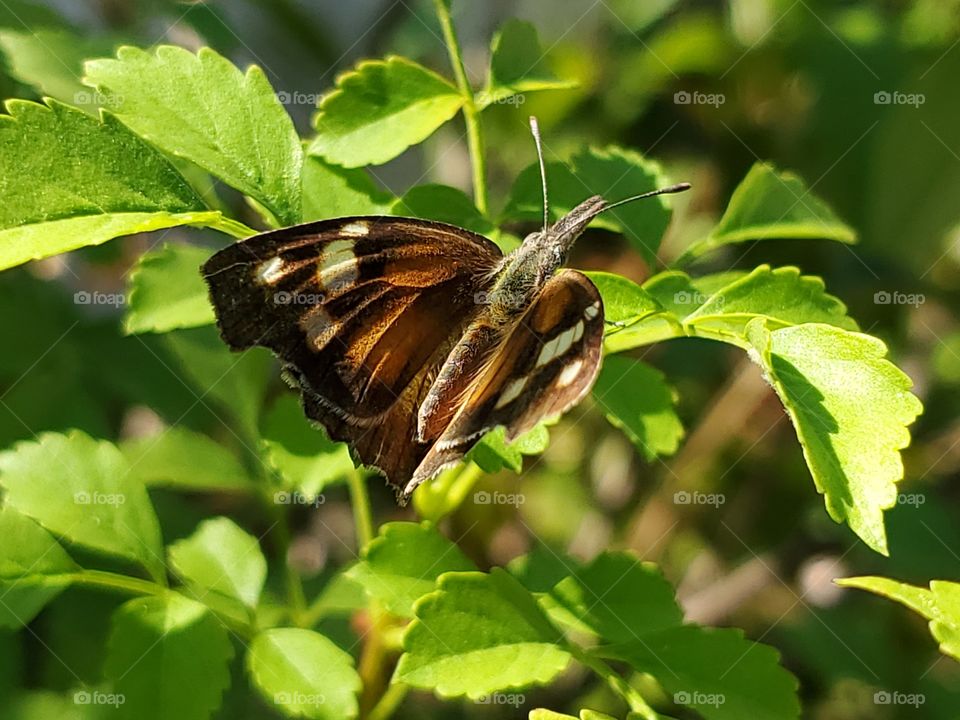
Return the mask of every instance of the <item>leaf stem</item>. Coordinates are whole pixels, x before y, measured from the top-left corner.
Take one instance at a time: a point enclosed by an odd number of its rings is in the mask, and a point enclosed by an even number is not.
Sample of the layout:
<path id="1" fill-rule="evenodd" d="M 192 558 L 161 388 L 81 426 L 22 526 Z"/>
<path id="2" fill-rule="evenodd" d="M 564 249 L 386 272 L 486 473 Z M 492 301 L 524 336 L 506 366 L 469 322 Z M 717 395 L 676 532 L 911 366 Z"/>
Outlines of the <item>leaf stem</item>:
<path id="1" fill-rule="evenodd" d="M 587 667 L 607 682 L 610 687 L 627 702 L 632 712 L 647 720 L 662 720 L 662 716 L 650 707 L 639 692 L 634 688 L 608 665 L 600 659 L 593 656 L 578 646 L 572 643 L 566 643 L 566 648 L 574 658 Z"/>
<path id="2" fill-rule="evenodd" d="M 402 702 L 408 693 L 408 686 L 401 683 L 391 684 L 367 716 L 367 720 L 386 720 L 392 715 Z"/>
<path id="3" fill-rule="evenodd" d="M 307 605 L 301 578 L 289 561 L 289 552 L 291 541 L 291 535 L 286 507 L 275 503 L 270 493 L 264 493 L 264 500 L 268 513 L 272 516 L 274 523 L 271 529 L 277 545 L 276 550 L 277 561 L 282 565 L 288 605 L 291 622 L 298 627 L 307 627 Z"/>
<path id="4" fill-rule="evenodd" d="M 257 231 L 239 221 L 229 217 L 221 215 L 217 221 L 206 225 L 211 228 L 227 234 L 238 239 L 243 239 L 251 236 L 257 234 Z"/>
<path id="5" fill-rule="evenodd" d="M 462 109 L 466 126 L 468 147 L 471 159 L 474 202 L 481 215 L 488 216 L 488 196 L 486 183 L 485 145 L 480 118 L 480 111 L 475 101 L 473 91 L 467 78 L 461 50 L 448 5 L 449 0 L 434 0 L 436 14 L 440 23 L 456 82 L 464 101 Z"/>
<path id="6" fill-rule="evenodd" d="M 485 474 L 479 466 L 472 462 L 468 462 L 457 470 L 444 473 L 430 483 L 425 483 L 414 492 L 414 504 L 421 517 L 434 523 L 453 512 L 461 505 L 469 492 Z"/>
<path id="7" fill-rule="evenodd" d="M 367 546 L 374 538 L 373 523 L 368 491 L 365 476 L 358 470 L 353 470 L 348 477 L 348 481 L 357 536 L 358 545 L 361 549 Z"/>

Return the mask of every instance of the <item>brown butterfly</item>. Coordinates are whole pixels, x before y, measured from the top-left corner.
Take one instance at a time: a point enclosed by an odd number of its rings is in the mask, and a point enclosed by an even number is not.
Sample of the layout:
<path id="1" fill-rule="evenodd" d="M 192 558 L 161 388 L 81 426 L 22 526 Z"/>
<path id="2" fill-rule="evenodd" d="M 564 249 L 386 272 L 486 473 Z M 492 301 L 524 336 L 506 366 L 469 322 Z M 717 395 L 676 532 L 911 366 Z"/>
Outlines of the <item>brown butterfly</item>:
<path id="1" fill-rule="evenodd" d="M 418 219 L 374 216 L 338 218 L 266 232 L 234 244 L 215 254 L 203 267 L 222 337 L 234 351 L 258 345 L 271 349 L 283 361 L 286 377 L 300 390 L 306 415 L 324 426 L 332 439 L 348 442 L 356 461 L 381 470 L 403 504 L 418 485 L 459 461 L 485 432 L 504 425 L 508 442 L 546 418 L 563 413 L 586 395 L 599 372 L 604 324 L 603 304 L 597 289 L 583 273 L 561 268 L 573 243 L 597 214 L 628 201 L 688 189 L 684 183 L 609 204 L 600 196 L 590 197 L 553 225 L 548 225 L 543 156 L 535 119 L 531 120 L 544 185 L 544 228 L 527 236 L 521 246 L 506 256 L 487 238 L 452 225 Z"/>

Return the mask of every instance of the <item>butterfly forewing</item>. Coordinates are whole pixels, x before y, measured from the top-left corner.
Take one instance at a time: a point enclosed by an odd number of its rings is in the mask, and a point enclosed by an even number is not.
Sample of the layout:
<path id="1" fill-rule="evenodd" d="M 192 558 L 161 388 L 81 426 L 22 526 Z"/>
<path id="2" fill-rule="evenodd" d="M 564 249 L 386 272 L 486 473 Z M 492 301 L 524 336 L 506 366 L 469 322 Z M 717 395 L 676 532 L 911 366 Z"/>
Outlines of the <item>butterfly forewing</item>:
<path id="1" fill-rule="evenodd" d="M 223 337 L 234 350 L 262 344 L 276 352 L 302 392 L 306 414 L 325 425 L 332 438 L 349 442 L 360 462 L 382 469 L 393 483 L 405 484 L 429 448 L 416 440 L 416 411 L 448 354 L 473 317 L 482 309 L 475 299 L 485 291 L 502 256 L 498 248 L 485 238 L 452 226 L 407 218 L 358 217 L 319 222 L 266 233 L 232 245 L 213 256 L 203 267 Z"/>
<path id="2" fill-rule="evenodd" d="M 455 415 L 423 461 L 406 493 L 447 465 L 457 461 L 479 436 L 497 426 L 504 426 L 509 441 L 545 419 L 562 413 L 581 400 L 591 387 L 600 367 L 604 327 L 602 302 L 598 290 L 583 273 L 564 269 L 547 281 L 539 296 L 488 360 L 483 370 L 472 382 Z"/>

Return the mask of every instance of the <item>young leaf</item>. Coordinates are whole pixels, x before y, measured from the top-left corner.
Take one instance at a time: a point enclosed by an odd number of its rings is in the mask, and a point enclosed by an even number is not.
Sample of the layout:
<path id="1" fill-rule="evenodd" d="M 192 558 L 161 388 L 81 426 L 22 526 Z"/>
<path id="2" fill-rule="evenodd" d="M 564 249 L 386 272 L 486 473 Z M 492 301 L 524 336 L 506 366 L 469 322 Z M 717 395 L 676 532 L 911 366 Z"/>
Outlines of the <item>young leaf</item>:
<path id="1" fill-rule="evenodd" d="M 800 178 L 790 172 L 781 172 L 769 164 L 757 162 L 734 192 L 725 213 L 708 238 L 690 246 L 678 262 L 693 258 L 727 244 L 755 240 L 786 238 L 822 238 L 847 243 L 856 243 L 856 234 L 849 226 L 842 222 L 822 200 L 811 194 L 810 190 Z"/>
<path id="2" fill-rule="evenodd" d="M 391 214 L 433 220 L 456 225 L 483 235 L 493 235 L 497 227 L 482 215 L 469 197 L 456 188 L 438 184 L 427 184 L 413 187 L 393 206 Z"/>
<path id="3" fill-rule="evenodd" d="M 604 361 L 593 390 L 593 397 L 613 425 L 621 429 L 649 462 L 660 456 L 671 455 L 677 450 L 684 431 L 674 408 L 676 397 L 674 391 L 667 385 L 664 375 L 653 367 L 633 358 L 608 356 Z"/>
<path id="4" fill-rule="evenodd" d="M 604 552 L 588 565 L 558 583 L 550 593 L 584 625 L 608 642 L 640 640 L 649 633 L 681 625 L 683 616 L 674 596 L 674 590 L 657 569 L 624 552 Z"/>
<path id="5" fill-rule="evenodd" d="M 918 399 L 910 393 L 911 379 L 885 358 L 886 346 L 876 338 L 822 324 L 808 324 L 770 330 L 762 318 L 749 322 L 745 331 L 752 348 L 751 357 L 762 366 L 792 420 L 818 491 L 824 495 L 828 513 L 836 522 L 846 522 L 872 549 L 887 555 L 883 511 L 896 505 L 896 484 L 904 473 L 899 451 L 911 442 L 907 427 L 923 409 Z"/>
<path id="6" fill-rule="evenodd" d="M 205 520 L 190 537 L 172 544 L 168 549 L 171 568 L 202 597 L 208 590 L 240 601 L 250 609 L 256 608 L 267 574 L 267 564 L 256 538 L 243 530 L 228 518 L 221 517 Z"/>
<path id="7" fill-rule="evenodd" d="M 288 393 L 279 397 L 264 419 L 261 433 L 265 459 L 269 465 L 283 477 L 285 487 L 303 494 L 305 498 L 315 498 L 329 484 L 344 480 L 354 469 L 347 445 L 329 440 L 323 429 L 312 425 L 304 416 L 298 398 Z M 282 503 L 285 494 L 281 493 L 277 495 Z"/>
<path id="8" fill-rule="evenodd" d="M 119 717 L 135 720 L 206 720 L 220 704 L 222 694 L 230 682 L 229 663 L 233 656 L 233 650 L 226 628 L 203 606 L 174 592 L 160 596 L 138 598 L 125 603 L 114 614 L 104 672 L 125 700 L 117 709 Z"/>
<path id="9" fill-rule="evenodd" d="M 523 456 L 540 454 L 545 451 L 549 444 L 549 431 L 546 424 L 542 423 L 508 444 L 505 439 L 505 430 L 501 426 L 489 432 L 467 453 L 466 458 L 476 463 L 485 473 L 493 473 L 505 469 L 509 469 L 516 473 L 522 472 Z"/>
<path id="10" fill-rule="evenodd" d="M 138 480 L 148 487 L 167 487 L 185 491 L 214 492 L 251 492 L 254 488 L 253 481 L 235 454 L 209 437 L 182 427 L 175 426 L 163 430 L 159 435 L 125 441 L 119 447 L 129 463 L 129 476 Z"/>
<path id="11" fill-rule="evenodd" d="M 131 334 L 149 332 L 163 333 L 173 329 L 194 327 L 212 324 L 215 318 L 208 296 L 208 290 L 199 272 L 199 266 L 211 255 L 207 249 L 190 245 L 167 243 L 160 248 L 146 253 L 140 257 L 137 264 L 130 274 L 128 304 L 124 320 L 124 331 Z"/>
<path id="12" fill-rule="evenodd" d="M 0 628 L 18 629 L 26 625 L 41 611 L 43 607 L 63 590 L 69 582 L 68 574 L 80 569 L 54 538 L 36 522 L 9 506 L 0 507 L 0 535 L 3 539 L 0 549 Z"/>
<path id="13" fill-rule="evenodd" d="M 392 522 L 381 527 L 379 535 L 365 548 L 362 560 L 347 571 L 347 576 L 363 585 L 367 595 L 380 601 L 387 610 L 402 617 L 414 617 L 413 605 L 420 597 L 434 590 L 437 578 L 445 572 L 476 570 L 475 566 L 459 549 L 430 525 L 405 522 Z"/>
<path id="14" fill-rule="evenodd" d="M 324 97 L 314 118 L 317 135 L 308 148 L 309 152 L 348 168 L 382 164 L 392 159 L 409 147 L 421 142 L 454 116 L 464 103 L 464 99 L 455 86 L 437 74 L 405 58 L 392 56 L 382 61 L 363 61 L 354 70 L 338 77 L 336 90 Z"/>
<path id="15" fill-rule="evenodd" d="M 253 640 L 247 653 L 247 666 L 252 680 L 262 695 L 276 710 L 290 717 L 303 717 L 318 720 L 350 720 L 358 715 L 357 695 L 362 686 L 360 677 L 354 669 L 352 657 L 323 635 L 309 630 L 296 628 L 273 628 L 260 633 Z"/>
<path id="16" fill-rule="evenodd" d="M 547 173 L 552 217 L 559 217 L 592 195 L 602 195 L 609 202 L 669 185 L 658 164 L 633 151 L 612 146 L 604 149 L 584 148 L 571 158 L 571 169 L 557 163 L 547 163 Z M 656 260 L 656 253 L 671 216 L 668 201 L 663 196 L 618 207 L 602 215 L 592 224 L 623 233 L 635 248 L 651 265 Z M 511 219 L 538 221 L 542 218 L 542 194 L 538 165 L 534 163 L 519 175 L 511 191 L 511 196 L 503 215 Z"/>
<path id="17" fill-rule="evenodd" d="M 191 385 L 199 403 L 228 410 L 239 421 L 242 428 L 251 437 L 257 436 L 257 424 L 269 375 L 270 357 L 268 352 L 258 347 L 239 353 L 232 353 L 226 348 L 213 327 L 172 331 L 162 336 L 162 340 L 177 360 L 167 368 L 174 373 L 179 373 L 185 383 Z"/>
<path id="18" fill-rule="evenodd" d="M 176 46 L 161 46 L 150 52 L 131 47 L 120 48 L 115 59 L 94 60 L 86 64 L 86 81 L 111 99 L 111 109 L 127 126 L 165 152 L 189 160 L 266 207 L 283 226 L 300 222 L 302 146 L 293 124 L 262 71 L 253 65 L 244 73 L 210 48 L 202 48 L 197 55 Z"/>
<path id="19" fill-rule="evenodd" d="M 695 708 L 706 720 L 742 720 L 746 718 L 763 718 L 767 720 L 792 720 L 800 715 L 796 679 L 779 664 L 779 654 L 773 648 L 746 640 L 740 630 L 702 628 L 691 624 L 647 633 L 639 640 L 601 648 L 597 654 L 627 661 L 635 670 L 653 675 L 677 704 Z"/>
<path id="20" fill-rule="evenodd" d="M 129 465 L 118 449 L 107 441 L 97 441 L 78 431 L 65 435 L 44 432 L 36 441 L 22 442 L 0 454 L 0 484 L 5 490 L 5 503 L 35 520 L 52 533 L 80 546 L 137 563 L 148 570 L 155 579 L 164 578 L 162 543 L 158 521 L 143 484 L 128 475 Z"/>
<path id="21" fill-rule="evenodd" d="M 321 158 L 307 155 L 304 159 L 302 174 L 303 208 L 302 218 L 304 222 L 356 215 L 388 215 L 396 199 L 389 193 L 378 188 L 364 169 L 347 169 L 328 163 Z"/>
<path id="22" fill-rule="evenodd" d="M 105 100 L 83 85 L 80 79 L 84 61 L 89 58 L 101 56 L 112 51 L 112 43 L 101 39 L 89 39 L 63 29 L 39 28 L 25 32 L 6 27 L 0 30 L 0 48 L 6 57 L 10 75 L 20 82 L 35 88 L 40 96 L 53 98 L 95 115 L 102 103 L 97 100 Z"/>
<path id="23" fill-rule="evenodd" d="M 571 656 L 560 646 L 561 634 L 548 620 L 532 595 L 503 569 L 495 568 L 488 574 L 473 572 L 447 573 L 438 580 L 438 590 L 421 599 L 415 607 L 416 618 L 410 625 L 404 637 L 404 650 L 394 676 L 395 681 L 422 688 L 430 688 L 442 697 L 465 696 L 475 699 L 493 692 L 548 682 L 567 666 Z"/>
<path id="24" fill-rule="evenodd" d="M 5 198 L 0 210 L 0 269 L 87 246 L 99 244 L 115 237 L 181 225 L 214 225 L 222 218 L 218 212 L 208 211 L 199 196 L 162 156 L 109 115 L 101 121 L 51 100 L 48 106 L 16 99 L 5 103 L 9 115 L 0 115 L 0 193 Z"/>
<path id="25" fill-rule="evenodd" d="M 960 583 L 938 580 L 930 581 L 929 589 L 910 585 L 882 577 L 856 577 L 836 580 L 838 585 L 863 589 L 896 601 L 925 617 L 929 622 L 930 632 L 939 643 L 939 651 L 960 661 Z"/>
<path id="26" fill-rule="evenodd" d="M 486 86 L 478 95 L 478 106 L 482 108 L 512 96 L 534 91 L 576 87 L 576 82 L 560 80 L 549 69 L 538 38 L 535 26 L 528 22 L 510 18 L 494 36 L 491 47 L 491 61 Z"/>

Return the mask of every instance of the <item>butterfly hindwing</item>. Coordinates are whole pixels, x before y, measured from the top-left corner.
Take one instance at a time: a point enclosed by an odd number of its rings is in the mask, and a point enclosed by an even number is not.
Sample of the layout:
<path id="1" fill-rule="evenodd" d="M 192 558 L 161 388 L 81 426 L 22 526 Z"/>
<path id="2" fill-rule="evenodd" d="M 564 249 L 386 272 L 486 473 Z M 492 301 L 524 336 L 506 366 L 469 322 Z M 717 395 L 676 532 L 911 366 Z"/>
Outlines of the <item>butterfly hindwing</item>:
<path id="1" fill-rule="evenodd" d="M 381 468 L 394 483 L 404 483 L 428 448 L 416 441 L 416 410 L 451 349 L 480 308 L 474 298 L 491 284 L 493 270 L 503 257 L 497 247 L 483 237 L 452 226 L 420 220 L 385 217 L 354 217 L 313 223 L 262 234 L 230 246 L 214 255 L 203 267 L 223 337 L 234 350 L 260 345 L 275 351 L 302 392 L 306 414 L 324 425 L 333 439 L 348 441 L 360 462 Z"/>
<path id="2" fill-rule="evenodd" d="M 591 387 L 600 367 L 604 327 L 602 302 L 598 290 L 587 277 L 575 270 L 562 270 L 548 281 L 535 301 L 489 359 L 481 373 L 474 379 L 457 412 L 422 463 L 406 492 L 444 467 L 458 460 L 482 434 L 498 426 L 504 426 L 509 441 L 545 419 L 560 414 L 581 400 Z"/>

